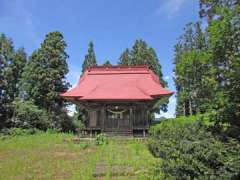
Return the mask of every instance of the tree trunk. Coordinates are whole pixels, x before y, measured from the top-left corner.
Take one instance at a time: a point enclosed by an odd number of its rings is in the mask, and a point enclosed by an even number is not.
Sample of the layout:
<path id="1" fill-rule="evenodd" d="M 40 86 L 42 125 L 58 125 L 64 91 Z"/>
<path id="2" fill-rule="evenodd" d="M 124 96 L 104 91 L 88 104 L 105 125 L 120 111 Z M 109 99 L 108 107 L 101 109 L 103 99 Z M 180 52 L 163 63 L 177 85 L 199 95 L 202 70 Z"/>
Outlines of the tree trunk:
<path id="1" fill-rule="evenodd" d="M 193 114 L 192 109 L 192 102 L 190 97 L 189 104 L 189 114 L 192 115 Z"/>
<path id="2" fill-rule="evenodd" d="M 185 102 L 184 100 L 183 107 L 183 115 L 186 116 L 186 107 Z"/>

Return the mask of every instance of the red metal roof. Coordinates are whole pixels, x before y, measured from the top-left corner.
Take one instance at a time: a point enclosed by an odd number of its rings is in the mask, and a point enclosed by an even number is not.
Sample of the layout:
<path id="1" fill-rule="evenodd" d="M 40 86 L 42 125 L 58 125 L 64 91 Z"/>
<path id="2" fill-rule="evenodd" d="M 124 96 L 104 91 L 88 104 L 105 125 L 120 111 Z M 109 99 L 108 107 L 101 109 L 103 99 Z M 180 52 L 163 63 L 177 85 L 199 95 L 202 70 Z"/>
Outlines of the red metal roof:
<path id="1" fill-rule="evenodd" d="M 151 100 L 163 96 L 167 96 L 173 94 L 173 92 L 161 86 L 158 76 L 153 73 L 147 66 L 97 66 L 89 68 L 85 71 L 83 75 L 78 82 L 77 86 L 60 95 L 68 99 L 76 99 L 80 101 L 87 100 Z"/>

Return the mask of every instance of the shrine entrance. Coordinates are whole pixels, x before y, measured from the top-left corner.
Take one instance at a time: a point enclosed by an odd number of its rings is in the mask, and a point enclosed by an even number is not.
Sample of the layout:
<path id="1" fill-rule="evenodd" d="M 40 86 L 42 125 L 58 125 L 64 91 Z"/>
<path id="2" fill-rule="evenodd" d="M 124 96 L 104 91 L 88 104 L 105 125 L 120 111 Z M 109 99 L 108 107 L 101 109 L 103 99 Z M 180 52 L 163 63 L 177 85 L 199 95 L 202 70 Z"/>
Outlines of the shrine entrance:
<path id="1" fill-rule="evenodd" d="M 130 107 L 118 106 L 107 106 L 106 109 L 106 118 L 104 122 L 104 129 L 107 131 L 130 131 L 132 126 L 131 125 L 131 118 L 130 120 L 131 109 Z"/>
<path id="2" fill-rule="evenodd" d="M 87 104 L 87 103 L 82 107 L 87 109 L 86 120 L 86 126 L 85 130 L 93 134 L 96 132 L 99 133 L 115 134 L 122 135 L 139 134 L 143 134 L 148 130 L 149 126 L 147 111 L 148 108 L 145 102 L 92 102 Z"/>

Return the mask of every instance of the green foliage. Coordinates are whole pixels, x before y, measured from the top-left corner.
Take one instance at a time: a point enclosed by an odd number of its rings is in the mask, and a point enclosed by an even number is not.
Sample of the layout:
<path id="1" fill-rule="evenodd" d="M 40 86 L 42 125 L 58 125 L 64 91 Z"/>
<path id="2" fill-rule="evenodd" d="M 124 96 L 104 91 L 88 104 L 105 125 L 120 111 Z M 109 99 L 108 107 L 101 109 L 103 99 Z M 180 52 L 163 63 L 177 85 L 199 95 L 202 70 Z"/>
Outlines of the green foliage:
<path id="1" fill-rule="evenodd" d="M 20 128 L 29 129 L 35 128 L 41 130 L 54 129 L 54 131 L 70 132 L 75 132 L 77 127 L 73 119 L 66 114 L 66 112 L 59 111 L 50 113 L 45 110 L 40 108 L 33 103 L 33 101 L 29 100 L 22 100 L 18 99 L 13 102 L 14 112 L 12 119 L 11 117 L 12 127 L 16 127 Z"/>
<path id="2" fill-rule="evenodd" d="M 155 51 L 152 47 L 149 47 L 145 41 L 141 39 L 140 40 L 136 40 L 130 52 L 128 48 L 121 54 L 121 55 L 119 59 L 119 64 L 124 65 L 148 65 L 153 72 L 155 72 L 159 77 L 160 81 L 164 87 L 165 87 L 167 83 L 166 82 L 163 78 L 162 76 L 161 66 L 159 62 L 159 60 Z"/>
<path id="3" fill-rule="evenodd" d="M 62 110 L 59 110 L 50 114 L 51 116 L 52 123 L 50 127 L 59 130 L 57 131 L 66 132 L 74 132 L 76 131 L 76 127 L 74 123 L 73 118 L 68 115 L 66 111 Z"/>
<path id="4" fill-rule="evenodd" d="M 8 65 L 5 76 L 6 76 L 8 83 L 8 93 L 12 101 L 17 97 L 19 96 L 19 83 L 21 76 L 23 72 L 24 67 L 27 61 L 27 56 L 24 49 L 22 47 L 15 52 L 12 58 L 12 62 L 9 64 Z"/>
<path id="5" fill-rule="evenodd" d="M 97 179 L 95 178 L 109 179 L 113 178 L 118 179 L 152 179 L 151 175 L 153 164 L 161 162 L 158 158 L 154 158 L 148 149 L 145 143 L 141 142 L 136 142 L 136 140 L 115 138 L 109 141 L 108 145 L 100 146 L 95 146 L 93 141 L 84 140 L 77 144 L 66 140 L 75 138 L 72 134 L 66 133 L 55 133 L 43 132 L 25 136 L 16 136 L 0 141 L 0 149 L 1 159 L 0 164 L 1 168 L 0 179 L 57 179 L 61 178 L 74 179 Z M 94 176 L 96 173 L 98 176 Z"/>
<path id="6" fill-rule="evenodd" d="M 118 64 L 123 65 L 131 66 L 132 65 L 148 65 L 151 70 L 159 77 L 160 83 L 161 83 L 163 87 L 167 86 L 167 82 L 163 79 L 163 76 L 160 63 L 156 53 L 154 49 L 153 48 L 148 46 L 146 42 L 144 40 L 140 39 L 141 40 L 136 40 L 131 50 L 127 48 L 120 56 Z M 163 111 L 167 111 L 168 98 L 164 98 L 159 101 L 155 102 L 156 106 L 152 110 L 152 112 L 159 113 L 161 109 Z"/>
<path id="7" fill-rule="evenodd" d="M 0 129 L 5 127 L 9 127 L 10 126 L 9 121 L 12 115 L 13 111 L 12 107 L 12 103 L 19 93 L 19 80 L 26 62 L 26 54 L 23 48 L 21 48 L 16 51 L 14 49 L 13 43 L 11 39 L 7 38 L 4 34 L 0 34 L 0 105 L 1 103 L 0 110 Z"/>
<path id="8" fill-rule="evenodd" d="M 108 60 L 106 60 L 103 65 L 106 66 L 111 66 L 112 65 L 110 61 Z"/>
<path id="9" fill-rule="evenodd" d="M 239 0 L 201 0 L 199 1 L 200 7 L 200 9 L 199 14 L 201 18 L 207 17 L 208 21 L 212 21 L 217 15 L 218 14 L 217 12 L 219 8 L 223 8 L 226 7 L 230 9 L 234 9 L 235 6 L 239 4 Z"/>
<path id="10" fill-rule="evenodd" d="M 42 132 L 36 129 L 31 129 L 15 128 L 10 128 L 12 129 L 7 129 L 0 134 L 7 135 L 9 138 L 9 136 L 13 137 L 18 136 L 24 136 L 31 135 Z"/>
<path id="11" fill-rule="evenodd" d="M 91 144 L 85 143 L 80 143 L 79 145 L 81 149 L 87 149 L 90 145 Z"/>
<path id="12" fill-rule="evenodd" d="M 215 78 L 217 84 L 215 87 L 215 93 L 216 95 L 214 101 L 214 111 L 216 115 L 214 118 L 219 122 L 227 122 L 232 125 L 236 125 L 240 126 L 240 93 L 240 50 L 239 52 L 240 44 L 239 46 L 240 39 L 239 32 L 240 34 L 240 7 L 239 5 L 234 8 L 230 10 L 229 8 L 218 9 L 218 13 L 221 18 L 217 18 L 211 21 L 211 25 L 207 29 L 209 36 L 209 48 L 211 52 L 212 57 L 211 61 L 212 70 L 212 74 Z"/>
<path id="13" fill-rule="evenodd" d="M 210 115 L 208 114 L 196 114 L 198 115 L 187 116 L 189 117 L 182 116 L 178 116 L 180 117 L 165 120 L 162 122 L 166 123 L 171 126 L 174 126 L 178 124 L 193 123 L 197 122 L 201 122 L 207 125 L 211 124 L 210 120 L 208 119 L 210 119 Z M 161 122 L 159 125 L 161 126 Z"/>
<path id="14" fill-rule="evenodd" d="M 79 116 L 79 112 L 75 112 L 77 113 L 74 113 L 73 120 L 73 122 L 75 126 L 79 133 L 85 126 L 84 123 L 80 115 Z"/>
<path id="15" fill-rule="evenodd" d="M 6 70 L 8 66 L 8 63 L 12 60 L 13 52 L 13 47 L 11 39 L 9 39 L 3 34 L 1 34 L 0 37 L 0 105 L 1 103 L 0 110 L 0 120 L 1 118 L 0 128 L 4 128 L 2 127 L 6 126 L 6 122 L 9 115 L 8 107 L 9 105 L 9 96 L 7 91 L 8 87 L 8 82 L 6 76 Z"/>
<path id="16" fill-rule="evenodd" d="M 55 134 L 60 133 L 60 130 L 55 128 L 56 129 L 50 128 L 49 127 L 46 131 L 47 134 Z"/>
<path id="17" fill-rule="evenodd" d="M 41 109 L 34 104 L 33 101 L 29 100 L 27 101 L 23 101 L 19 99 L 18 99 L 14 101 L 14 114 L 12 118 L 12 121 L 13 127 L 24 128 L 24 129 L 28 128 L 30 129 L 35 128 L 43 130 L 45 130 L 50 126 L 51 122 L 51 120 L 49 116 L 45 110 Z"/>
<path id="18" fill-rule="evenodd" d="M 85 56 L 84 63 L 83 61 L 82 68 L 82 72 L 83 74 L 86 69 L 91 67 L 97 65 L 96 54 L 95 56 L 94 45 L 92 41 L 91 41 L 88 46 L 88 52 Z M 79 132 L 83 126 L 84 124 L 85 126 L 85 120 L 84 118 L 86 114 L 86 109 L 80 109 L 77 105 L 76 109 L 77 113 L 75 113 L 74 121 L 77 126 L 79 126 L 78 128 Z M 108 63 L 110 63 L 110 62 L 106 62 L 108 66 Z"/>
<path id="19" fill-rule="evenodd" d="M 121 55 L 119 59 L 119 60 L 118 64 L 123 65 L 127 65 L 128 66 L 132 65 L 130 54 L 128 47 L 125 51 L 124 49 L 124 51 Z"/>
<path id="20" fill-rule="evenodd" d="M 185 32 L 180 38 L 178 43 L 175 47 L 175 56 L 174 63 L 176 64 L 174 69 L 175 77 L 175 81 L 177 92 L 177 115 L 192 115 L 198 113 L 204 113 L 209 110 L 211 106 L 211 102 L 213 98 L 213 91 L 212 91 L 214 84 L 212 78 L 208 75 L 210 75 L 210 70 L 209 61 L 210 55 L 206 49 L 206 35 L 202 31 L 199 22 L 195 24 L 190 23 L 184 28 Z"/>
<path id="21" fill-rule="evenodd" d="M 95 139 L 95 144 L 98 145 L 104 145 L 108 144 L 108 139 L 106 135 L 104 134 L 98 134 Z"/>
<path id="22" fill-rule="evenodd" d="M 240 145 L 238 141 L 228 137 L 223 138 L 219 135 L 213 135 L 207 126 L 201 121 L 194 121 L 199 118 L 192 117 L 190 122 L 189 120 L 182 121 L 178 120 L 165 121 L 151 128 L 151 139 L 149 143 L 149 149 L 155 156 L 164 159 L 161 164 L 156 165 L 155 171 L 163 170 L 165 178 L 176 179 L 238 179 L 240 176 L 240 162 L 239 151 Z"/>
<path id="23" fill-rule="evenodd" d="M 86 56 L 85 57 L 84 61 L 82 65 L 82 71 L 83 73 L 86 69 L 95 65 L 97 65 L 96 55 L 95 54 L 94 50 L 94 46 L 93 42 L 90 42 L 88 48 L 88 52 Z"/>
<path id="24" fill-rule="evenodd" d="M 42 119 L 44 125 L 48 120 L 49 124 L 48 128 L 52 127 L 60 129 L 65 131 L 69 128 L 71 131 L 73 126 L 65 110 L 66 104 L 64 100 L 59 94 L 66 91 L 69 87 L 69 84 L 65 80 L 65 76 L 68 72 L 68 68 L 67 61 L 68 56 L 65 51 L 67 45 L 63 38 L 62 34 L 59 32 L 51 32 L 47 34 L 40 48 L 33 52 L 27 64 L 24 69 L 21 80 L 21 97 L 25 100 L 29 100 L 33 102 L 33 104 L 37 106 L 41 112 L 47 111 L 49 120 Z"/>
<path id="25" fill-rule="evenodd" d="M 51 32 L 47 34 L 45 39 L 38 50 L 34 51 L 24 69 L 23 76 L 21 80 L 22 94 L 26 100 L 27 99 L 31 98 L 38 107 L 47 109 L 48 112 L 51 112 L 64 106 L 64 100 L 58 95 L 68 89 L 69 85 L 65 80 L 65 76 L 68 72 L 68 66 L 66 61 L 68 57 L 65 51 L 67 45 L 63 38 L 62 34 L 59 32 Z"/>
<path id="26" fill-rule="evenodd" d="M 73 117 L 73 121 L 75 125 L 77 132 L 80 133 L 81 131 L 85 126 L 87 122 L 87 113 L 86 109 L 83 109 L 76 105 L 76 112 L 75 112 Z"/>
<path id="27" fill-rule="evenodd" d="M 239 37 L 240 29 L 240 8 L 238 0 L 224 0 L 220 1 L 216 0 L 200 0 L 200 14 L 202 18 L 207 16 L 208 22 L 204 32 L 203 33 L 200 27 L 200 23 L 193 24 L 191 23 L 186 26 L 184 33 L 175 47 L 175 58 L 174 62 L 176 65 L 174 70 L 175 74 L 175 81 L 177 92 L 177 115 L 190 115 L 198 113 L 203 113 L 207 112 L 211 113 L 216 124 L 221 124 L 226 122 L 234 126 L 240 126 L 240 84 L 240 53 L 239 49 L 240 35 Z"/>

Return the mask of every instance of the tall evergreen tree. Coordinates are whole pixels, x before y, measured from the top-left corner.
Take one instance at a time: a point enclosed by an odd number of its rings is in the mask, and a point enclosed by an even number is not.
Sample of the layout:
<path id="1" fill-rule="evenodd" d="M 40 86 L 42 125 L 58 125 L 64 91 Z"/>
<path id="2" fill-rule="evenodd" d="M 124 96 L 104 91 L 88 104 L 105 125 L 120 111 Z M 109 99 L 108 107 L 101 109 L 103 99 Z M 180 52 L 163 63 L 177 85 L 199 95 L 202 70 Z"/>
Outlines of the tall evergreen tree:
<path id="1" fill-rule="evenodd" d="M 13 45 L 12 40 L 8 38 L 3 34 L 1 34 L 0 37 L 0 91 L 0 116 L 2 121 L 1 122 L 0 128 L 9 125 L 11 116 L 12 116 L 13 110 L 12 104 L 14 100 L 18 95 L 19 91 L 19 80 L 26 62 L 26 54 L 23 48 L 19 49 L 15 52 Z"/>
<path id="2" fill-rule="evenodd" d="M 151 69 L 157 74 L 163 87 L 166 87 L 167 86 L 167 82 L 163 79 L 162 68 L 158 58 L 155 50 L 151 47 L 149 49 L 148 47 L 149 58 L 147 59 L 147 63 L 146 63 L 150 68 Z"/>
<path id="3" fill-rule="evenodd" d="M 92 41 L 91 41 L 88 46 L 88 52 L 85 56 L 84 63 L 83 61 L 82 68 L 82 72 L 83 74 L 85 70 L 90 67 L 97 65 L 96 54 L 95 56 L 94 45 Z M 85 109 L 79 108 L 81 107 L 76 106 L 76 111 L 77 113 L 75 115 L 78 120 L 82 122 L 82 124 L 85 124 L 85 119 L 81 117 L 85 117 L 86 113 L 87 113 Z"/>
<path id="4" fill-rule="evenodd" d="M 158 75 L 158 76 L 163 87 L 165 87 L 167 84 L 165 80 L 164 81 L 163 76 L 160 63 L 159 64 L 159 60 L 155 51 L 152 47 L 149 47 L 145 41 L 141 39 L 140 40 L 136 40 L 131 50 L 130 51 L 127 49 L 122 53 L 119 59 L 120 60 L 119 63 L 121 65 L 148 65 L 151 70 Z M 166 111 L 167 110 L 167 106 L 168 100 L 166 99 L 163 100 L 158 102 L 159 106 L 156 105 L 156 108 L 153 108 L 152 111 L 157 113 L 161 111 L 160 110 Z"/>
<path id="5" fill-rule="evenodd" d="M 111 66 L 112 65 L 110 61 L 109 60 L 105 60 L 104 64 L 102 65 L 107 66 Z"/>
<path id="6" fill-rule="evenodd" d="M 207 18 L 209 22 L 215 18 L 215 17 L 219 15 L 217 11 L 220 9 L 224 8 L 228 8 L 229 10 L 233 10 L 236 6 L 240 4 L 240 0 L 201 0 L 199 1 L 200 7 L 199 14 L 201 18 L 206 17 L 208 17 Z"/>
<path id="7" fill-rule="evenodd" d="M 148 65 L 151 70 L 158 75 L 158 76 L 163 87 L 165 87 L 167 84 L 165 80 L 164 81 L 163 76 L 160 63 L 159 64 L 159 60 L 155 51 L 152 47 L 149 47 L 145 41 L 141 39 L 140 40 L 136 40 L 134 44 L 130 53 L 131 57 L 132 64 L 135 65 Z M 168 99 L 161 99 L 160 101 L 156 102 L 156 105 L 151 111 L 155 113 L 159 113 L 161 109 L 163 111 L 167 111 L 167 109 Z"/>
<path id="8" fill-rule="evenodd" d="M 148 65 L 159 77 L 161 82 L 164 87 L 166 86 L 166 82 L 163 78 L 161 67 L 159 60 L 155 51 L 152 47 L 149 47 L 145 41 L 141 39 L 140 40 L 136 40 L 130 52 L 129 53 L 129 49 L 126 49 L 121 55 L 119 59 L 119 64 L 122 65 Z"/>
<path id="9" fill-rule="evenodd" d="M 174 62 L 176 65 L 174 70 L 175 74 L 175 81 L 177 92 L 177 115 L 191 115 L 196 113 L 205 112 L 209 109 L 209 101 L 212 100 L 212 95 L 211 91 L 212 85 L 209 78 L 207 78 L 210 70 L 208 64 L 209 54 L 206 50 L 206 35 L 202 32 L 199 21 L 195 24 L 191 23 L 187 24 L 184 34 L 180 38 L 178 43 L 175 47 L 175 57 Z"/>
<path id="10" fill-rule="evenodd" d="M 13 45 L 13 44 L 10 38 L 9 40 L 4 34 L 1 34 L 0 37 L 0 128 L 4 128 L 2 127 L 6 126 L 6 122 L 9 117 L 9 108 L 10 98 L 8 92 L 7 93 L 8 89 L 9 82 L 7 76 L 7 71 L 9 64 L 11 64 L 14 52 Z"/>
<path id="11" fill-rule="evenodd" d="M 141 39 L 140 40 L 136 40 L 134 44 L 130 53 L 131 57 L 131 61 L 133 65 L 147 65 L 148 57 L 149 59 L 149 53 L 147 43 Z"/>
<path id="12" fill-rule="evenodd" d="M 86 68 L 88 68 L 92 66 L 97 65 L 96 55 L 95 54 L 94 50 L 94 46 L 93 42 L 90 42 L 88 46 L 88 52 L 86 56 L 85 57 L 82 67 L 82 72 L 84 72 Z"/>
<path id="13" fill-rule="evenodd" d="M 127 65 L 128 66 L 132 65 L 132 63 L 129 50 L 128 47 L 121 55 L 119 59 L 119 60 L 118 64 L 123 65 Z"/>
<path id="14" fill-rule="evenodd" d="M 22 77 L 23 70 L 27 62 L 27 56 L 25 52 L 24 48 L 19 48 L 14 54 L 12 59 L 12 63 L 10 65 L 9 63 L 8 72 L 8 81 L 10 82 L 8 87 L 8 91 L 12 101 L 17 97 L 19 96 L 19 86 L 21 75 Z"/>
<path id="15" fill-rule="evenodd" d="M 63 38 L 62 33 L 55 31 L 57 32 L 51 32 L 47 35 L 40 48 L 33 52 L 26 66 L 25 66 L 21 81 L 22 93 L 25 99 L 33 99 L 34 104 L 43 109 L 45 109 L 50 113 L 55 113 L 54 117 L 60 114 L 59 113 L 65 106 L 64 100 L 59 95 L 60 93 L 66 91 L 70 85 L 65 81 L 65 76 L 68 72 L 68 68 L 67 61 L 68 56 L 65 50 L 67 45 Z"/>
<path id="16" fill-rule="evenodd" d="M 240 57 L 239 51 L 240 33 L 240 6 L 239 0 L 200 0 L 200 13 L 201 17 L 207 17 L 208 22 L 205 34 L 201 32 L 200 24 L 198 23 L 193 27 L 192 25 L 188 26 L 180 40 L 175 47 L 176 54 L 175 55 L 175 80 L 177 91 L 177 113 L 180 115 L 184 115 L 193 114 L 197 112 L 211 112 L 216 123 L 227 122 L 233 125 L 240 126 L 240 98 L 239 94 L 240 88 L 239 83 L 240 85 Z"/>
<path id="17" fill-rule="evenodd" d="M 240 85 L 239 87 L 240 81 L 240 42 L 240 4 L 232 8 L 225 7 L 217 10 L 214 18 L 209 25 L 207 29 L 209 36 L 209 50 L 211 53 L 211 60 L 210 62 L 212 75 L 217 83 L 214 89 L 215 93 L 215 99 L 213 102 L 215 113 L 215 119 L 219 122 L 225 121 L 231 124 L 240 126 Z"/>

